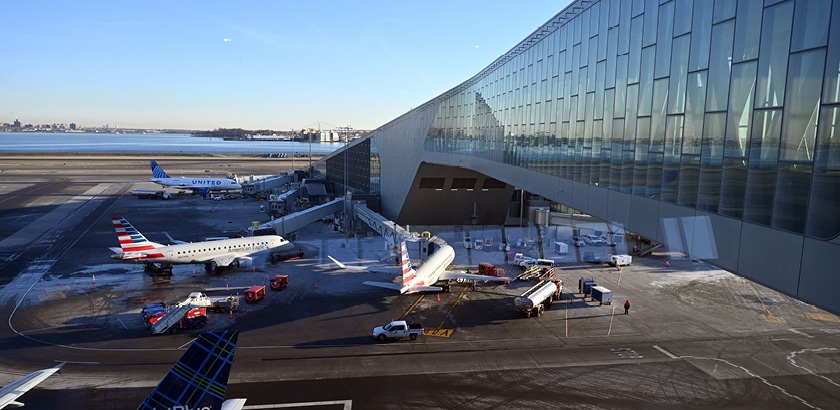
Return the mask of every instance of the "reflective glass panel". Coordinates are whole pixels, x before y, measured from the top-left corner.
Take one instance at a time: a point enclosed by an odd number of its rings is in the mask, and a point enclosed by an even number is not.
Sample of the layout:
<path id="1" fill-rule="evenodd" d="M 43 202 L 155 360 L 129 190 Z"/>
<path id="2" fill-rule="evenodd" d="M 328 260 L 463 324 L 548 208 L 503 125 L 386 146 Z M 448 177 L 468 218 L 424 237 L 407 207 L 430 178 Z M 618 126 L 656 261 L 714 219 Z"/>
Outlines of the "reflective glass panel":
<path id="1" fill-rule="evenodd" d="M 825 48 L 792 54 L 791 53 L 787 83 L 786 101 L 795 101 L 795 104 L 785 104 L 783 137 L 781 148 L 781 159 L 803 161 L 812 161 L 819 110 L 820 97 L 822 88 L 822 80 L 825 57 Z"/>

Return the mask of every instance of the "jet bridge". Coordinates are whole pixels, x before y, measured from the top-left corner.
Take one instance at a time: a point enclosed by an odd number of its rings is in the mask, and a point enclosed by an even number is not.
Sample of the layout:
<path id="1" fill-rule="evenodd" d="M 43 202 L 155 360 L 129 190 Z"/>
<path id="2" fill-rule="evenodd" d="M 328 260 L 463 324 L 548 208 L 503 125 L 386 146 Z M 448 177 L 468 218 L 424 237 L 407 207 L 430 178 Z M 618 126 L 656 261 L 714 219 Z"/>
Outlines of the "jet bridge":
<path id="1" fill-rule="evenodd" d="M 416 242 L 420 239 L 417 235 L 403 228 L 391 221 L 367 208 L 365 204 L 361 203 L 357 203 L 354 207 L 356 217 L 377 232 L 392 246 L 397 246 L 401 241 L 412 242 Z"/>
<path id="2" fill-rule="evenodd" d="M 301 211 L 286 215 L 266 223 L 261 223 L 259 227 L 252 226 L 248 228 L 252 237 L 257 231 L 261 231 L 265 229 L 273 229 L 277 235 L 284 236 L 290 232 L 295 232 L 300 230 L 311 223 L 318 221 L 324 218 L 333 216 L 335 213 L 343 211 L 343 199 L 339 198 L 321 205 L 314 206 Z"/>

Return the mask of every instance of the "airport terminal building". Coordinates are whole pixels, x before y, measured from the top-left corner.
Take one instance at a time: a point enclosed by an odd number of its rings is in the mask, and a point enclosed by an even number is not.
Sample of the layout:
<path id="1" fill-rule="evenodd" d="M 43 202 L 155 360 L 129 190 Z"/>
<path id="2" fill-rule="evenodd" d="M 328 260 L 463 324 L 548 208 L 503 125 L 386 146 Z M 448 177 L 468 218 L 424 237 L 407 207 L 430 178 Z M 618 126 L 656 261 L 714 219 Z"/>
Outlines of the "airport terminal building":
<path id="1" fill-rule="evenodd" d="M 402 225 L 503 225 L 515 217 L 534 223 L 535 209 L 576 210 L 606 222 L 609 226 L 649 238 L 667 250 L 709 263 L 834 312 L 840 312 L 840 299 L 833 293 L 840 288 L 840 28 L 840 0 L 600 0 L 577 0 L 472 78 L 329 155 L 313 166 L 331 182 L 336 191 L 378 197 L 380 213 Z"/>

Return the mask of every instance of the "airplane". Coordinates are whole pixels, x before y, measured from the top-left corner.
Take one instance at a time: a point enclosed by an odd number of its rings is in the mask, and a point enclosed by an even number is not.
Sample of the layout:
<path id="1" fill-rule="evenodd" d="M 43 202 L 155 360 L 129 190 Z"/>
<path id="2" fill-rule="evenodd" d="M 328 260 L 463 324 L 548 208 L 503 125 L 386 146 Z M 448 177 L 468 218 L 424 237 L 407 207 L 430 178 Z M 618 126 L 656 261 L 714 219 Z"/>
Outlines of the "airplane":
<path id="1" fill-rule="evenodd" d="M 8 384 L 0 389 L 0 410 L 8 406 L 17 407 L 23 407 L 25 403 L 15 401 L 22 395 L 38 385 L 52 375 L 57 372 L 61 373 L 61 368 L 65 363 L 63 362 L 51 368 L 39 370 L 29 374 Z"/>
<path id="2" fill-rule="evenodd" d="M 224 397 L 238 337 L 238 330 L 227 330 L 219 332 L 209 332 L 201 334 L 169 371 L 139 407 L 138 410 L 183 409 L 240 410 L 244 407 L 246 400 L 241 398 L 224 400 Z"/>
<path id="3" fill-rule="evenodd" d="M 202 178 L 170 177 L 155 160 L 150 160 L 153 177 L 148 180 L 164 187 L 168 187 L 186 189 L 192 190 L 193 194 L 207 194 L 213 191 L 242 190 L 242 186 L 232 179 L 228 178 Z"/>
<path id="4" fill-rule="evenodd" d="M 454 260 L 455 252 L 453 248 L 444 242 L 438 242 L 438 249 L 432 253 L 426 262 L 418 266 L 416 270 L 412 268 L 405 241 L 401 241 L 401 265 L 402 283 L 366 281 L 362 284 L 397 290 L 402 294 L 411 294 L 419 292 L 449 291 L 448 281 L 454 279 L 506 282 L 512 281 L 513 278 L 488 276 L 455 271 L 445 270 Z M 363 270 L 375 270 L 377 269 L 359 266 L 348 266 L 328 255 L 328 257 L 342 269 Z M 445 282 L 440 286 L 434 286 L 439 282 Z"/>
<path id="5" fill-rule="evenodd" d="M 171 268 L 172 264 L 204 264 L 207 271 L 211 271 L 215 268 L 233 266 L 239 267 L 241 261 L 250 261 L 253 254 L 274 249 L 293 248 L 292 244 L 281 236 L 273 235 L 266 235 L 189 243 L 177 243 L 170 245 L 164 245 L 150 241 L 124 218 L 119 216 L 112 216 L 112 222 L 120 244 L 119 248 L 113 247 L 109 249 L 116 253 L 110 257 L 114 259 L 127 261 L 144 262 L 149 268 L 158 265 Z"/>

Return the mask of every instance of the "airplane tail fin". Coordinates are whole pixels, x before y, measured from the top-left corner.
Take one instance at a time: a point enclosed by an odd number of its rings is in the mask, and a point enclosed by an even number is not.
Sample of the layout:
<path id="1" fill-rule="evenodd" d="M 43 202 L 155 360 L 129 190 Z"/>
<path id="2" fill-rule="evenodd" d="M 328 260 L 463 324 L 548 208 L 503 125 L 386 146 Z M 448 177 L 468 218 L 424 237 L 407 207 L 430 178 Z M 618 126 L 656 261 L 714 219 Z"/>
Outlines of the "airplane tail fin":
<path id="1" fill-rule="evenodd" d="M 180 408 L 187 409 L 209 408 L 216 409 L 223 408 L 225 392 L 238 336 L 238 331 L 230 330 L 219 332 L 208 332 L 199 336 L 140 406 L 137 410 L 168 409 Z"/>
<path id="2" fill-rule="evenodd" d="M 153 178 L 170 178 L 162 168 L 155 160 L 151 160 L 150 163 L 151 168 L 153 176 Z"/>
<path id="3" fill-rule="evenodd" d="M 414 269 L 412 268 L 410 258 L 408 254 L 406 245 L 404 240 L 401 243 L 401 270 L 403 282 L 403 286 L 407 285 L 414 279 L 415 273 Z"/>
<path id="4" fill-rule="evenodd" d="M 141 233 L 134 228 L 125 218 L 117 216 L 112 216 L 112 223 L 115 229 L 120 245 L 121 250 L 125 253 L 151 250 L 153 249 L 162 247 L 163 245 L 150 241 Z"/>

